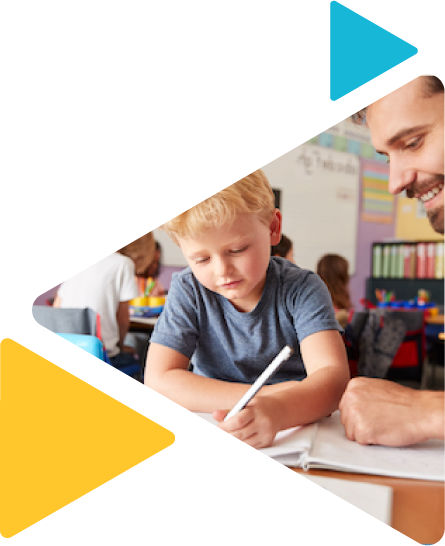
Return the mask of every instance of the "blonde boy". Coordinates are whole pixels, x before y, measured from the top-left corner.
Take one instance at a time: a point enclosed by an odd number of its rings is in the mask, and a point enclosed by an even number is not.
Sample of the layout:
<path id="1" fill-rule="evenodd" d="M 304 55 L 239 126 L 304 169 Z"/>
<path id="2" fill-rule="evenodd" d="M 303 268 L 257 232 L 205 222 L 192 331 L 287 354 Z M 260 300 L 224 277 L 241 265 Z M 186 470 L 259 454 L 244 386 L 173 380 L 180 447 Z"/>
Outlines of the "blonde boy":
<path id="1" fill-rule="evenodd" d="M 192 411 L 213 412 L 222 429 L 256 448 L 269 446 L 279 430 L 312 422 L 329 414 L 336 409 L 349 377 L 346 356 L 329 294 L 324 284 L 314 273 L 300 268 L 281 258 L 270 257 L 270 248 L 279 242 L 281 234 L 281 212 L 274 207 L 274 196 L 264 172 L 258 170 L 167 223 L 162 227 L 180 247 L 190 267 L 174 277 L 165 308 L 152 335 L 146 366 L 145 384 Z M 224 423 L 223 418 L 285 344 L 291 346 L 295 352 L 273 379 L 273 383 L 265 386 L 241 412 Z M 189 371 L 190 358 L 194 371 Z"/>

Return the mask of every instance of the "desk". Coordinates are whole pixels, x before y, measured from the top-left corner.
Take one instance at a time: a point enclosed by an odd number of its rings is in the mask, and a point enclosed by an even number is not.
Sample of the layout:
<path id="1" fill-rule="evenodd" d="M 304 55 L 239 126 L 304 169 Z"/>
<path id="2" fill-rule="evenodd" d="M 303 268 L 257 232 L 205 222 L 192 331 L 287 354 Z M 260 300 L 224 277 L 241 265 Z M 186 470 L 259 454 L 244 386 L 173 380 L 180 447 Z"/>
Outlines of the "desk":
<path id="1" fill-rule="evenodd" d="M 445 484 L 441 482 L 406 479 L 338 472 L 325 470 L 310 470 L 306 472 L 298 468 L 291 468 L 294 472 L 310 475 L 365 482 L 393 487 L 392 527 L 406 536 L 422 544 L 434 544 L 440 540 L 444 534 L 445 524 L 444 506 Z"/>
<path id="2" fill-rule="evenodd" d="M 136 332 L 151 332 L 156 324 L 158 319 L 157 317 L 146 318 L 140 317 L 130 317 L 130 322 L 129 331 Z"/>

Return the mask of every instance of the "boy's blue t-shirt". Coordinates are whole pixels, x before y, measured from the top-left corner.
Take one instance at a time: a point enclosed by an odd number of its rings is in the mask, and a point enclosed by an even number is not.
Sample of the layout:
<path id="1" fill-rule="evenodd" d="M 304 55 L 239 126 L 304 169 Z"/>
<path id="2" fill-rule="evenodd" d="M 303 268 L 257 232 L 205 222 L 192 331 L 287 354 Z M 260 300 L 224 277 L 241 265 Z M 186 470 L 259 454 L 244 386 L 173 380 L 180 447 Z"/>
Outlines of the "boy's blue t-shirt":
<path id="1" fill-rule="evenodd" d="M 226 298 L 203 287 L 195 278 L 190 268 L 174 274 L 165 307 L 157 323 L 150 341 L 174 349 L 192 360 L 194 373 L 208 377 L 232 382 L 252 383 L 286 344 L 293 348 L 294 353 L 272 379 L 271 384 L 287 380 L 300 380 L 307 377 L 300 353 L 299 344 L 305 337 L 322 330 L 341 330 L 335 317 L 331 298 L 327 288 L 318 276 L 312 272 L 299 267 L 282 258 L 273 257 L 270 261 L 262 296 L 256 308 L 248 313 L 238 312 Z"/>

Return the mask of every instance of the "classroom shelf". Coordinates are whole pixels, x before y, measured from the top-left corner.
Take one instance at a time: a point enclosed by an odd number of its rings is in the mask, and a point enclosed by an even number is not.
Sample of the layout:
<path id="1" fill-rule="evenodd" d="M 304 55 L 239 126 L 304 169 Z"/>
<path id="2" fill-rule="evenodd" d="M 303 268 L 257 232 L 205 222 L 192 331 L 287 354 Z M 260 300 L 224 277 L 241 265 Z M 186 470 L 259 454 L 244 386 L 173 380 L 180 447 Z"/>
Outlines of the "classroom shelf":
<path id="1" fill-rule="evenodd" d="M 370 273 L 372 277 L 382 279 L 443 279 L 444 275 L 444 241 L 386 241 L 384 242 L 375 242 L 372 246 L 371 269 Z"/>
<path id="2" fill-rule="evenodd" d="M 384 290 L 394 292 L 397 300 L 410 300 L 416 297 L 420 289 L 427 290 L 431 295 L 431 301 L 440 306 L 444 305 L 444 279 L 405 279 L 383 278 L 375 278 L 371 277 L 366 280 L 366 299 L 376 304 L 377 300 L 375 294 L 376 289 Z"/>

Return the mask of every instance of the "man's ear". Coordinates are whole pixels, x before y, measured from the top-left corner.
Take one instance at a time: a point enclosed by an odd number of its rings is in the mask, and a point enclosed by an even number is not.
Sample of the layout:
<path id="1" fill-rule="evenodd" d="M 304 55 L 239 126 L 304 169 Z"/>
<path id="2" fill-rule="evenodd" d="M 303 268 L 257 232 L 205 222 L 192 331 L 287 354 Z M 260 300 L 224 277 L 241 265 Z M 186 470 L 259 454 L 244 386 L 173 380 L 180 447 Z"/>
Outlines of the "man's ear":
<path id="1" fill-rule="evenodd" d="M 270 223 L 270 246 L 275 246 L 280 242 L 281 238 L 282 221 L 282 217 L 281 213 L 279 209 L 275 209 Z"/>

